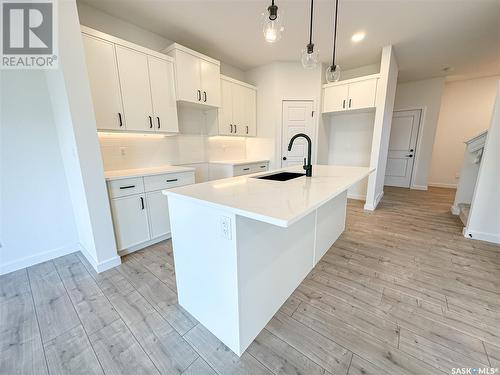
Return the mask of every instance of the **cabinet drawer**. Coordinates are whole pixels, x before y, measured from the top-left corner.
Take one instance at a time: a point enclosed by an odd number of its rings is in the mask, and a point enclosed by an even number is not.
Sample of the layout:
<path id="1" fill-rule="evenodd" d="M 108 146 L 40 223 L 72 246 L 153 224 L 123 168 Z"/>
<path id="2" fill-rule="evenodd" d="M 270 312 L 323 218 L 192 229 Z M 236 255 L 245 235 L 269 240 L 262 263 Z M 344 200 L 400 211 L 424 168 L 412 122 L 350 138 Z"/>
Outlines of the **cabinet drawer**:
<path id="1" fill-rule="evenodd" d="M 174 173 L 158 175 L 150 176 L 145 176 L 144 179 L 145 191 L 149 192 L 159 190 L 177 187 L 192 184 L 195 182 L 194 172 L 183 172 L 181 173 Z"/>
<path id="2" fill-rule="evenodd" d="M 268 170 L 268 162 L 265 162 L 261 163 L 255 163 L 242 165 L 234 166 L 233 169 L 233 174 L 234 176 L 238 176 L 260 172 L 263 172 Z"/>
<path id="3" fill-rule="evenodd" d="M 269 167 L 269 163 L 267 162 L 263 162 L 261 163 L 257 163 L 253 164 L 250 166 L 252 173 L 263 172 L 268 171 Z"/>
<path id="4" fill-rule="evenodd" d="M 139 194 L 144 192 L 144 186 L 142 177 L 135 178 L 131 178 L 116 180 L 108 181 L 108 191 L 111 198 L 121 197 L 135 194 Z"/>

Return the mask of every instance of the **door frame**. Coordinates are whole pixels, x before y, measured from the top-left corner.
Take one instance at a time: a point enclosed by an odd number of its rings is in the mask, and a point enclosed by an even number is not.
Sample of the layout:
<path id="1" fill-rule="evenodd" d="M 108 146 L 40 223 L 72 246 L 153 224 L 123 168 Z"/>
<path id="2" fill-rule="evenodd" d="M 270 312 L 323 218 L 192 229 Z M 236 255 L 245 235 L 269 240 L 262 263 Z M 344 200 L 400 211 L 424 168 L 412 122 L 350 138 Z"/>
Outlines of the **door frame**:
<path id="1" fill-rule="evenodd" d="M 417 167 L 420 163 L 420 152 L 422 145 L 422 138 L 421 140 L 422 133 L 422 129 L 426 112 L 426 107 L 411 107 L 407 108 L 399 108 L 393 110 L 392 115 L 397 112 L 419 111 L 420 115 L 417 133 L 416 146 L 415 150 L 412 170 L 410 180 L 410 184 L 409 189 L 418 190 L 427 190 L 427 188 L 419 186 L 414 184 L 415 174 Z M 392 124 L 392 118 L 391 121 Z"/>
<path id="2" fill-rule="evenodd" d="M 277 168 L 283 168 L 282 164 L 283 136 L 284 117 L 283 108 L 284 102 L 301 102 L 305 101 L 312 102 L 313 112 L 314 110 L 312 127 L 313 127 L 311 136 L 312 146 L 312 153 L 311 157 L 312 159 L 311 164 L 317 164 L 318 145 L 318 141 L 317 137 L 319 121 L 319 100 L 314 97 L 305 97 L 301 98 L 295 97 L 282 97 L 280 103 L 280 125 L 277 132 L 277 142 L 275 148 L 280 151 L 276 153 L 276 165 L 280 167 Z"/>

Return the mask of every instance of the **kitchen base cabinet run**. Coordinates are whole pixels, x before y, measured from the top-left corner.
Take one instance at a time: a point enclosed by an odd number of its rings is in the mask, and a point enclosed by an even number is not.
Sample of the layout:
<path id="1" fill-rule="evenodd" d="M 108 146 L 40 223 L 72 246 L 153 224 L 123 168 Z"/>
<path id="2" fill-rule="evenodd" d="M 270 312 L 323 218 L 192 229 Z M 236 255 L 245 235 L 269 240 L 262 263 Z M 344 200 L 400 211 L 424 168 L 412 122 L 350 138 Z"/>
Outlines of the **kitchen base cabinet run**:
<path id="1" fill-rule="evenodd" d="M 118 250 L 121 256 L 133 252 L 171 237 L 168 204 L 168 199 L 161 191 L 168 188 L 184 186 L 194 183 L 194 171 L 184 168 L 181 172 L 156 174 L 108 180 L 108 189 L 115 233 Z"/>

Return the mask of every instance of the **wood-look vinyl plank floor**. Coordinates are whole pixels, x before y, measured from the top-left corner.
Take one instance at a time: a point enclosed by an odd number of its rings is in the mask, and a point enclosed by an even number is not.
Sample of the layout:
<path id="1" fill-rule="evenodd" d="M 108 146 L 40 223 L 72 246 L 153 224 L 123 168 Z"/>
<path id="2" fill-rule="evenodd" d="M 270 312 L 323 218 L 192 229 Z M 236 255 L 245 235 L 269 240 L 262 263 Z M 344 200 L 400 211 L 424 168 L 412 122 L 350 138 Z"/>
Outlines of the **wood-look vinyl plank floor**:
<path id="1" fill-rule="evenodd" d="M 375 212 L 364 211 L 362 202 L 349 200 L 346 231 L 285 303 L 244 354 L 239 358 L 178 305 L 172 243 L 165 241 L 125 257 L 119 267 L 97 274 L 80 252 L 72 254 L 0 277 L 0 374 L 173 374 L 196 375 L 241 374 L 365 375 L 450 374 L 453 367 L 500 367 L 500 246 L 463 238 L 461 221 L 449 213 L 455 190 L 435 188 L 423 191 L 386 187 L 383 201 Z"/>

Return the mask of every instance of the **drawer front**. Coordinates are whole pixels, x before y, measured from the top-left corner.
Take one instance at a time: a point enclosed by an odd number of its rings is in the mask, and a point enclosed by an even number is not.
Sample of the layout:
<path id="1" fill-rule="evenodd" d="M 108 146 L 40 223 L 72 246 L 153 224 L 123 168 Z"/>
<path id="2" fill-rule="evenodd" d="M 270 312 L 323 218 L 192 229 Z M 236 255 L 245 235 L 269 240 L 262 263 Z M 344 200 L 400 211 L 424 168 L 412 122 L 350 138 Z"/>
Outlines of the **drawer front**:
<path id="1" fill-rule="evenodd" d="M 265 162 L 261 163 L 254 163 L 236 166 L 233 167 L 233 174 L 234 176 L 238 176 L 255 173 L 259 172 L 263 172 L 267 171 L 269 167 L 269 163 L 268 162 Z"/>
<path id="2" fill-rule="evenodd" d="M 250 165 L 252 173 L 263 172 L 268 171 L 269 169 L 269 163 L 267 162 L 263 162 L 261 163 L 257 163 Z"/>
<path id="3" fill-rule="evenodd" d="M 158 175 L 150 176 L 145 176 L 144 181 L 145 191 L 147 192 L 177 187 L 192 184 L 195 182 L 195 177 L 194 172 L 182 172 L 180 173 L 174 173 Z"/>
<path id="4" fill-rule="evenodd" d="M 144 192 L 144 186 L 142 177 L 135 178 L 131 178 L 116 180 L 108 181 L 107 186 L 108 184 L 108 191 L 111 198 L 116 198 L 135 194 L 139 194 Z"/>

